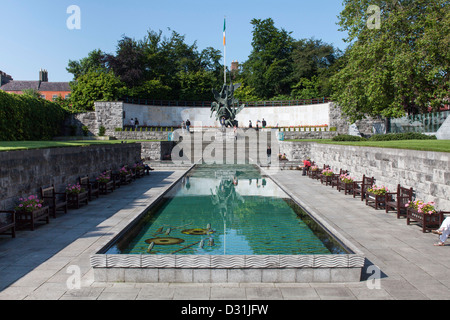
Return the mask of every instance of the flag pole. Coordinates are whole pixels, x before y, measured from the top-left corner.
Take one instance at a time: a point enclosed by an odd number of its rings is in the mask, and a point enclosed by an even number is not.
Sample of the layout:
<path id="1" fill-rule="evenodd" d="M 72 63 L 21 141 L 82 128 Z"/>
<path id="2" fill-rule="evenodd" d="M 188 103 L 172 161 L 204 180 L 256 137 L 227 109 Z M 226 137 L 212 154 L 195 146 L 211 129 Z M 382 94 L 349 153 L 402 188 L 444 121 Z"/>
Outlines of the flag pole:
<path id="1" fill-rule="evenodd" d="M 224 18 L 223 41 L 224 49 L 224 83 L 225 85 L 227 81 L 226 80 L 227 76 L 226 78 L 226 15 Z"/>

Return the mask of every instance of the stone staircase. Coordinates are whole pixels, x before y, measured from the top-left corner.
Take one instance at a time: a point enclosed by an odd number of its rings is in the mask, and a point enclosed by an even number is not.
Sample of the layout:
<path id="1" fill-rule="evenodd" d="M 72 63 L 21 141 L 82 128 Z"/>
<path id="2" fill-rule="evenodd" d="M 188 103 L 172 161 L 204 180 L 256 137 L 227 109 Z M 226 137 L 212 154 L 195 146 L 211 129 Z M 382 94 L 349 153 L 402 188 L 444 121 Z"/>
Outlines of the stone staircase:
<path id="1" fill-rule="evenodd" d="M 276 130 L 272 130 L 239 129 L 236 136 L 232 129 L 225 130 L 208 128 L 201 131 L 197 130 L 188 134 L 182 135 L 182 141 L 177 144 L 174 148 L 171 161 L 151 161 L 150 164 L 155 167 L 181 167 L 196 164 L 257 164 L 263 167 L 269 166 L 267 155 L 267 150 L 270 145 L 272 150 L 272 154 L 270 166 L 284 168 L 298 167 L 300 161 L 293 162 L 289 161 L 278 161 L 279 146 L 277 132 Z"/>

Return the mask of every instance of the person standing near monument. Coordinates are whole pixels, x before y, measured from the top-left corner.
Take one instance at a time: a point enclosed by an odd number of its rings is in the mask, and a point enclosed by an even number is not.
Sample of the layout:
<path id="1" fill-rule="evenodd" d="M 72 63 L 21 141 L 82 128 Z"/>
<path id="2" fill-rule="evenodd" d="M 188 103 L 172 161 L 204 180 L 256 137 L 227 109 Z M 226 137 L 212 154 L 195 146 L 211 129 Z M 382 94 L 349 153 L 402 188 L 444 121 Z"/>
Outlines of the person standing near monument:
<path id="1" fill-rule="evenodd" d="M 186 124 L 186 128 L 189 134 L 190 130 L 190 126 L 191 124 L 189 120 L 189 119 L 187 119 Z"/>
<path id="2" fill-rule="evenodd" d="M 132 130 L 136 129 L 135 128 L 135 121 L 132 117 L 130 121 L 130 122 Z"/>
<path id="3" fill-rule="evenodd" d="M 267 123 L 266 122 L 264 118 L 262 120 L 262 128 L 266 128 Z"/>
<path id="4" fill-rule="evenodd" d="M 268 146 L 267 151 L 267 158 L 268 164 L 271 164 L 271 157 L 272 151 L 270 146 Z"/>
<path id="5" fill-rule="evenodd" d="M 222 129 L 222 131 L 225 131 L 225 117 L 222 117 L 220 121 Z"/>

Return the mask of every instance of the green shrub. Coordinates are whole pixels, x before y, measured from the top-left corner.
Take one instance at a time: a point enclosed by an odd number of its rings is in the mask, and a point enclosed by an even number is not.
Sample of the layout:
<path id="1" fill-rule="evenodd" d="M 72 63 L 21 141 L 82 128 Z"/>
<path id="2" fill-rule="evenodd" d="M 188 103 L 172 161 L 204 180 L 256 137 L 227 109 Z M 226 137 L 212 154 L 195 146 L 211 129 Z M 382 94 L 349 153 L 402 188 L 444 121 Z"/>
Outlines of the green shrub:
<path id="1" fill-rule="evenodd" d="M 70 132 L 69 133 L 70 136 L 76 136 L 77 130 L 78 127 L 75 125 L 70 125 L 69 128 Z"/>
<path id="2" fill-rule="evenodd" d="M 104 126 L 100 126 L 99 131 L 99 136 L 101 137 L 105 136 L 106 128 Z"/>
<path id="3" fill-rule="evenodd" d="M 86 126 L 82 126 L 83 135 L 86 136 L 88 136 L 89 132 L 89 128 Z"/>
<path id="4" fill-rule="evenodd" d="M 420 133 L 413 132 L 410 132 L 406 133 L 398 133 L 384 134 L 380 134 L 372 136 L 369 140 L 372 141 L 383 141 L 404 140 L 437 140 L 436 136 L 430 136 Z"/>
<path id="5" fill-rule="evenodd" d="M 0 91 L 0 141 L 31 141 L 50 140 L 54 137 L 60 135 L 62 131 L 65 117 L 67 113 L 61 106 L 56 103 L 27 95 L 22 95 L 12 94 Z"/>
<path id="6" fill-rule="evenodd" d="M 115 132 L 121 132 L 124 130 L 121 128 L 115 128 Z"/>
<path id="7" fill-rule="evenodd" d="M 357 136 L 349 135 L 340 135 L 333 137 L 332 141 L 365 141 L 368 139 Z"/>

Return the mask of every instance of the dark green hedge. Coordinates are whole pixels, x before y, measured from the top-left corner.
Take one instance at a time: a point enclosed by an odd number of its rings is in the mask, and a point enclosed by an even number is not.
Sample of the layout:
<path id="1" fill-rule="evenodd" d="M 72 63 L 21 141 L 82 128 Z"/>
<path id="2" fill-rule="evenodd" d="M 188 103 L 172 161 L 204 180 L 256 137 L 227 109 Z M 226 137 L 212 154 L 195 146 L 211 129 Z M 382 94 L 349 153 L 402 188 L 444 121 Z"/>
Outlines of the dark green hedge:
<path id="1" fill-rule="evenodd" d="M 344 134 L 336 136 L 331 140 L 336 141 L 366 141 L 367 139 L 358 136 L 348 135 L 342 135 Z"/>
<path id="2" fill-rule="evenodd" d="M 9 94 L 0 90 L 0 141 L 29 141 L 50 140 L 54 137 L 60 135 L 66 112 L 59 104 L 42 99 L 39 99 L 26 95 Z"/>
<path id="3" fill-rule="evenodd" d="M 380 134 L 374 135 L 368 139 L 350 135 L 340 135 L 336 136 L 331 140 L 336 141 L 382 141 L 405 140 L 437 140 L 436 136 L 432 135 L 431 136 L 420 133 L 409 132 L 407 133 L 402 133 Z"/>
<path id="4" fill-rule="evenodd" d="M 373 136 L 368 140 L 373 141 L 382 141 L 401 140 L 437 140 L 436 136 L 432 135 L 431 136 L 420 133 L 412 132 L 408 132 L 406 133 L 397 133 L 385 134 L 375 135 Z"/>

